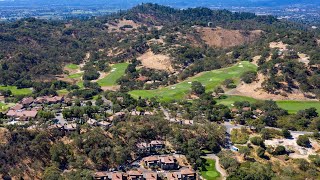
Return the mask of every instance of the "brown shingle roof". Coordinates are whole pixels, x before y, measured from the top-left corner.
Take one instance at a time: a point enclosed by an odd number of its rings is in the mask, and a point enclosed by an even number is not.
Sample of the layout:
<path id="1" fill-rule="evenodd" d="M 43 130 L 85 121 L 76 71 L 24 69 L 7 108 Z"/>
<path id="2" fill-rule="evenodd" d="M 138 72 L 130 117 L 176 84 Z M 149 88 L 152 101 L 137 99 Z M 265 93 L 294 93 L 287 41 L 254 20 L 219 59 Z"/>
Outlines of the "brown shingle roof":
<path id="1" fill-rule="evenodd" d="M 35 118 L 38 112 L 36 111 L 29 111 L 19 110 L 15 111 L 13 110 L 9 110 L 7 114 L 7 116 L 14 117 L 22 117 Z"/>
<path id="2" fill-rule="evenodd" d="M 182 169 L 181 172 L 182 175 L 191 175 L 195 173 L 196 172 L 192 169 L 186 168 L 187 169 Z"/>
<path id="3" fill-rule="evenodd" d="M 153 161 L 157 161 L 160 159 L 156 156 L 150 156 L 146 157 L 142 160 L 148 162 Z"/>

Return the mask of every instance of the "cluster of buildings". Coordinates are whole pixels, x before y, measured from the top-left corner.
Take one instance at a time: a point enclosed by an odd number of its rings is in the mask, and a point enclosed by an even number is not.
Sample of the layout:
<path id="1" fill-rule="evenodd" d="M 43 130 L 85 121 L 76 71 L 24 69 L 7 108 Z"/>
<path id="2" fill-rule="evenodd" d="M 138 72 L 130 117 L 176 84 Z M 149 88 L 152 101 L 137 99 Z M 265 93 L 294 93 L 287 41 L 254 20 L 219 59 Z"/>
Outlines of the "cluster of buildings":
<path id="1" fill-rule="evenodd" d="M 163 141 L 158 140 L 154 140 L 149 143 L 145 142 L 139 143 L 136 145 L 140 152 L 147 152 L 159 150 L 165 148 L 165 142 Z"/>
<path id="2" fill-rule="evenodd" d="M 165 155 L 163 156 L 150 156 L 143 158 L 143 164 L 145 167 L 152 168 L 160 168 L 164 170 L 171 170 L 178 169 L 179 166 L 175 157 L 170 155 Z"/>
<path id="3" fill-rule="evenodd" d="M 32 97 L 23 98 L 21 101 L 14 106 L 10 108 L 6 114 L 8 117 L 16 120 L 23 121 L 27 121 L 27 120 L 36 118 L 37 115 L 39 110 L 42 110 L 43 106 L 41 105 L 46 104 L 55 104 L 60 103 L 65 101 L 64 97 L 54 96 L 53 97 L 49 96 L 42 96 L 44 97 L 39 97 L 35 99 Z"/>
<path id="4" fill-rule="evenodd" d="M 172 180 L 194 180 L 198 179 L 197 176 L 196 172 L 193 170 L 188 168 L 184 168 L 179 171 L 173 172 L 166 172 L 160 173 L 149 171 L 142 170 L 140 169 L 128 171 L 126 173 L 122 172 L 97 172 L 94 174 L 94 178 L 98 180 L 159 180 L 163 179 Z"/>

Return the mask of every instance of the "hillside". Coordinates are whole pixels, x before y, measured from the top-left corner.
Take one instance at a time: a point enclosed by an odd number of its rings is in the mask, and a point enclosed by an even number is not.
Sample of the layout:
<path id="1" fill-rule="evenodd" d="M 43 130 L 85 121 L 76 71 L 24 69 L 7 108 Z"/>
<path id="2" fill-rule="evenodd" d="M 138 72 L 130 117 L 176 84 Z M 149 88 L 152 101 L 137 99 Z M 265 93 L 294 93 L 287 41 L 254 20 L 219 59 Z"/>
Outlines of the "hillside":
<path id="1" fill-rule="evenodd" d="M 148 3 L 115 14 L 84 20 L 50 21 L 31 18 L 0 24 L 0 179 L 105 179 L 137 176 L 147 179 L 179 179 L 182 174 L 196 180 L 205 177 L 235 179 L 318 179 L 320 172 L 320 100 L 320 35 L 318 31 L 309 28 L 305 25 L 278 19 L 274 17 L 204 8 L 177 9 Z"/>

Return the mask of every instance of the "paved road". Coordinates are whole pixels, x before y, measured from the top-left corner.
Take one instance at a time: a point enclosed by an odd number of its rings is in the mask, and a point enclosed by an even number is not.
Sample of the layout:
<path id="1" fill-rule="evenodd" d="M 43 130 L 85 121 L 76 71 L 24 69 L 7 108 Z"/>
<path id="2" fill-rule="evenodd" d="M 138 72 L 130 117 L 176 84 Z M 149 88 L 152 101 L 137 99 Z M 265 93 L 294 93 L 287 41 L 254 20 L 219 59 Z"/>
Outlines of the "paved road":
<path id="1" fill-rule="evenodd" d="M 165 118 L 166 120 L 170 120 L 170 116 L 168 111 L 166 110 L 161 106 L 162 107 L 160 107 L 163 112 L 165 116 Z"/>
<path id="2" fill-rule="evenodd" d="M 58 124 L 59 124 L 63 125 L 68 124 L 68 123 L 63 116 L 62 113 L 58 113 L 55 118 L 58 120 Z"/>
<path id="3" fill-rule="evenodd" d="M 215 166 L 216 170 L 220 173 L 223 180 L 225 180 L 227 176 L 227 174 L 225 170 L 220 166 L 220 161 L 219 157 L 214 154 L 206 154 L 208 155 L 204 156 L 204 158 L 214 159 L 215 161 Z"/>
<path id="4" fill-rule="evenodd" d="M 243 127 L 249 128 L 249 126 L 240 125 L 236 125 L 232 124 L 229 122 L 225 122 L 221 125 L 224 125 L 226 127 L 226 131 L 229 135 L 231 133 L 232 129 L 239 129 Z M 293 135 L 308 135 L 313 134 L 313 132 L 303 131 L 291 131 L 290 129 L 290 133 Z M 281 131 L 283 129 L 272 127 L 267 127 L 265 128 L 279 130 Z"/>

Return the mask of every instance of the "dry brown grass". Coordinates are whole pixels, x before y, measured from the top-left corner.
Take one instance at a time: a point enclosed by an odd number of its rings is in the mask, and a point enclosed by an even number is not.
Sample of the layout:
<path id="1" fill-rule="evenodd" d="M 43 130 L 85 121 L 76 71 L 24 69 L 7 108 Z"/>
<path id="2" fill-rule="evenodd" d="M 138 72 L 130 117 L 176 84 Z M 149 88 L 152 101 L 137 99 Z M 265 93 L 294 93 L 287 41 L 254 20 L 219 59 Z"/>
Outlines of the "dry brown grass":
<path id="1" fill-rule="evenodd" d="M 148 51 L 139 57 L 137 59 L 141 61 L 142 65 L 147 68 L 153 69 L 162 70 L 173 72 L 173 69 L 171 65 L 170 57 L 167 55 L 159 54 L 155 54 L 151 51 L 150 50 Z"/>
<path id="2" fill-rule="evenodd" d="M 287 95 L 288 96 L 283 96 L 279 94 L 278 95 L 274 94 L 271 94 L 267 92 L 262 88 L 262 84 L 265 79 L 265 75 L 259 74 L 258 75 L 257 81 L 254 82 L 250 84 L 243 83 L 245 82 L 240 83 L 237 88 L 231 90 L 226 94 L 233 95 L 246 96 L 251 97 L 256 99 L 267 100 L 273 99 L 274 100 L 302 100 L 306 101 L 311 99 L 308 98 L 304 96 L 304 95 L 301 91 L 297 90 L 292 90 L 294 91 L 290 93 L 286 93 Z"/>
<path id="3" fill-rule="evenodd" d="M 214 47 L 228 48 L 231 47 L 242 45 L 248 43 L 254 42 L 256 40 L 261 36 L 262 32 L 261 30 L 248 31 L 232 30 L 231 30 L 220 28 L 219 28 L 197 27 L 196 29 L 200 34 L 201 38 L 205 41 L 207 45 Z"/>
<path id="4" fill-rule="evenodd" d="M 125 25 L 130 25 L 133 27 L 131 28 L 127 28 L 123 31 L 129 31 L 133 29 L 136 29 L 141 26 L 141 25 L 131 20 L 122 19 L 115 22 L 111 22 L 106 24 L 109 28 L 108 27 L 108 32 L 120 32 L 123 30 L 119 29 Z"/>
<path id="5" fill-rule="evenodd" d="M 281 40 L 280 42 L 271 42 L 269 45 L 269 47 L 273 49 L 277 48 L 281 50 L 287 50 L 287 48 L 288 44 L 284 44 Z"/>

